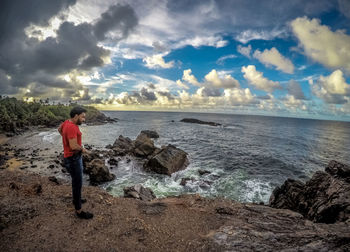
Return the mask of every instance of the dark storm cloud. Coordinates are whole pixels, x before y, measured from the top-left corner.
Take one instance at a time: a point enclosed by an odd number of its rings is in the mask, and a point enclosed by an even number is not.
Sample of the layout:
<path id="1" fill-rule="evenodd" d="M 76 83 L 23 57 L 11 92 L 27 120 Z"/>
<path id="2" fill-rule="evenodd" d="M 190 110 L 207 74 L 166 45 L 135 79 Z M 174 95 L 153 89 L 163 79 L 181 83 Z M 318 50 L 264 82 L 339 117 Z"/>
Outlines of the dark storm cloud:
<path id="1" fill-rule="evenodd" d="M 155 101 L 157 99 L 154 93 L 155 92 L 149 91 L 145 88 L 142 88 L 140 91 L 139 96 L 143 99 L 149 101 Z"/>
<path id="2" fill-rule="evenodd" d="M 286 87 L 289 94 L 294 96 L 295 99 L 303 100 L 307 100 L 307 98 L 305 96 L 299 83 L 293 80 L 291 80 L 287 85 L 287 87 Z"/>
<path id="3" fill-rule="evenodd" d="M 49 19 L 76 2 L 74 1 L 44 1 L 34 0 L 32 1 L 6 1 L 1 3 L 0 42 L 0 94 L 13 94 L 18 93 L 20 87 L 29 87 L 34 90 L 31 94 L 42 94 L 44 90 L 49 91 L 46 87 L 51 88 L 62 88 L 64 95 L 74 96 L 78 90 L 84 90 L 84 95 L 80 98 L 86 100 L 91 98 L 87 91 L 77 80 L 67 82 L 57 77 L 73 70 L 82 71 L 101 66 L 104 64 L 103 58 L 109 55 L 109 51 L 99 46 L 99 42 L 107 38 L 108 32 L 116 30 L 120 39 L 124 39 L 137 24 L 138 20 L 135 13 L 129 5 L 113 5 L 94 23 L 83 23 L 76 25 L 70 22 L 63 22 L 58 29 L 56 37 L 49 37 L 42 41 L 27 37 L 24 30 L 31 24 L 47 25 Z"/>
<path id="4" fill-rule="evenodd" d="M 96 37 L 100 40 L 104 40 L 106 37 L 106 33 L 116 28 L 120 33 L 120 39 L 124 38 L 124 37 L 128 36 L 129 32 L 136 26 L 138 21 L 135 13 L 131 6 L 127 5 L 121 5 L 117 4 L 117 5 L 112 6 L 105 12 L 101 16 L 101 17 L 95 25 L 94 30 Z"/>
<path id="5" fill-rule="evenodd" d="M 48 20 L 59 12 L 76 3 L 76 0 L 24 0 L 2 0 L 0 3 L 0 44 L 6 41 L 16 37 L 24 37 L 23 30 L 30 24 L 35 24 L 44 26 L 48 24 Z"/>

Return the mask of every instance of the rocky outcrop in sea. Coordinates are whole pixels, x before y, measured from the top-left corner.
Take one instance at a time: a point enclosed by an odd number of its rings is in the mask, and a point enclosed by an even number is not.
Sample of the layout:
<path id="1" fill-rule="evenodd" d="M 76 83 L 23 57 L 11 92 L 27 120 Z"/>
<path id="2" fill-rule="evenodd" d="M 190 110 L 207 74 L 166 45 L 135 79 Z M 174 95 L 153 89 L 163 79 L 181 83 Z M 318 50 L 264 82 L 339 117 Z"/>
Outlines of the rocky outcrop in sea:
<path id="1" fill-rule="evenodd" d="M 329 223 L 342 222 L 346 222 L 350 223 L 350 168 L 349 166 L 333 160 L 329 163 L 324 172 L 322 171 L 317 171 L 310 180 L 305 183 L 296 180 L 288 179 L 282 186 L 275 188 L 270 198 L 270 206 L 275 208 L 288 209 L 301 213 L 306 218 L 315 222 Z"/>

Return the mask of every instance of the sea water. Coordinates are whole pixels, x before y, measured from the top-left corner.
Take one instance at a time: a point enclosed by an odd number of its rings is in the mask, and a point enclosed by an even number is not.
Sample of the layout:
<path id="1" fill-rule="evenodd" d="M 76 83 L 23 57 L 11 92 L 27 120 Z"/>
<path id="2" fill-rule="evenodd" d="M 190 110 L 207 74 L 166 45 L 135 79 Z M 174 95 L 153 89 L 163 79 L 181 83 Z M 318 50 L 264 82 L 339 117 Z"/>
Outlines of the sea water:
<path id="1" fill-rule="evenodd" d="M 323 170 L 330 160 L 334 159 L 345 163 L 350 164 L 350 123 L 345 122 L 261 116 L 198 113 L 164 112 L 131 112 L 109 111 L 104 113 L 109 117 L 118 118 L 118 122 L 95 126 L 80 126 L 83 134 L 83 142 L 102 148 L 109 144 L 113 144 L 119 135 L 135 139 L 141 130 L 154 130 L 160 135 L 159 139 L 155 139 L 155 145 L 159 147 L 163 145 L 171 144 L 187 152 L 190 163 L 186 169 L 175 173 L 170 176 L 144 172 L 141 163 L 133 159 L 129 162 L 125 159 L 119 162 L 118 167 L 111 170 L 116 176 L 115 180 L 101 185 L 110 193 L 118 196 L 123 194 L 123 188 L 139 183 L 152 189 L 157 197 L 163 197 L 191 193 L 198 193 L 203 196 L 210 197 L 223 197 L 245 202 L 263 202 L 267 203 L 274 188 L 289 178 L 300 180 L 304 182 L 312 176 L 316 171 Z M 184 118 L 192 118 L 220 123 L 221 127 L 180 122 Z M 46 141 L 59 142 L 60 136 L 54 131 L 49 131 L 41 135 Z M 181 178 L 192 178 L 184 186 L 180 185 Z M 199 175 L 198 169 L 211 171 L 209 174 Z"/>

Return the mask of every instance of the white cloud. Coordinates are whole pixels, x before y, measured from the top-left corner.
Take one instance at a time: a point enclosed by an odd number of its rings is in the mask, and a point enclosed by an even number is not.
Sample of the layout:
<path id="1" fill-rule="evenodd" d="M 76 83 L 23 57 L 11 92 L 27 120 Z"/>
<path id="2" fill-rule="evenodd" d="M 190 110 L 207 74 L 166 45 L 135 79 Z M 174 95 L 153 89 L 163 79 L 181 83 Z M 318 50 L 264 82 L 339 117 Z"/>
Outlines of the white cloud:
<path id="1" fill-rule="evenodd" d="M 336 70 L 328 76 L 323 76 L 321 75 L 317 82 L 313 84 L 313 81 L 310 81 L 311 87 L 314 94 L 328 103 L 343 104 L 347 102 L 350 95 L 350 85 L 346 81 L 341 70 Z"/>
<path id="2" fill-rule="evenodd" d="M 183 71 L 183 75 L 182 79 L 185 81 L 186 81 L 191 84 L 196 86 L 200 86 L 200 84 L 197 79 L 192 73 L 192 70 L 190 69 L 188 69 Z"/>
<path id="3" fill-rule="evenodd" d="M 273 30 L 269 31 L 267 30 L 263 31 L 251 30 L 245 30 L 234 37 L 234 39 L 244 44 L 245 44 L 252 40 L 271 40 L 276 38 L 277 37 L 281 37 L 285 36 L 286 31 L 284 30 Z"/>
<path id="4" fill-rule="evenodd" d="M 279 51 L 274 47 L 273 46 L 270 50 L 266 49 L 262 52 L 258 50 L 254 51 L 253 57 L 257 59 L 262 63 L 267 66 L 275 66 L 277 70 L 280 70 L 286 73 L 292 74 L 294 71 L 294 66 L 292 62 L 279 53 Z"/>
<path id="5" fill-rule="evenodd" d="M 272 92 L 276 89 L 281 89 L 281 87 L 279 83 L 274 81 L 269 80 L 263 76 L 263 73 L 256 70 L 256 67 L 253 65 L 249 65 L 246 67 L 243 66 L 241 70 L 244 74 L 244 77 L 247 81 L 258 89 L 263 90 L 267 92 Z"/>
<path id="6" fill-rule="evenodd" d="M 228 54 L 230 55 L 225 55 L 219 58 L 216 62 L 216 64 L 221 65 L 223 65 L 225 60 L 230 59 L 236 58 L 237 56 L 233 54 Z"/>
<path id="7" fill-rule="evenodd" d="M 153 69 L 160 68 L 172 68 L 174 65 L 174 61 L 166 62 L 165 62 L 163 58 L 164 54 L 157 54 L 152 56 L 144 58 L 143 61 L 144 62 L 145 62 L 146 67 Z"/>
<path id="8" fill-rule="evenodd" d="M 240 86 L 238 81 L 235 79 L 230 75 L 225 75 L 220 77 L 215 69 L 214 69 L 210 72 L 204 77 L 207 82 L 211 84 L 215 87 L 220 88 L 229 88 L 227 89 L 233 88 L 237 88 Z"/>
<path id="9" fill-rule="evenodd" d="M 258 103 L 257 99 L 256 101 L 256 96 L 252 94 L 250 90 L 247 88 L 243 89 L 239 89 L 237 88 L 235 89 L 225 89 L 224 94 L 225 99 L 227 100 L 230 105 L 238 105 L 249 104 Z"/>
<path id="10" fill-rule="evenodd" d="M 252 48 L 251 45 L 249 45 L 246 47 L 244 47 L 240 45 L 237 46 L 237 51 L 241 54 L 247 57 L 247 58 L 251 58 L 251 54 L 250 56 Z"/>
<path id="11" fill-rule="evenodd" d="M 195 36 L 195 37 L 182 40 L 178 42 L 175 46 L 175 48 L 180 48 L 185 46 L 190 45 L 196 48 L 200 47 L 201 46 L 210 46 L 218 48 L 225 47 L 228 43 L 228 41 L 224 40 L 223 40 L 221 36 Z"/>
<path id="12" fill-rule="evenodd" d="M 176 83 L 179 87 L 186 89 L 189 89 L 188 85 L 187 85 L 180 80 L 177 80 Z"/>
<path id="13" fill-rule="evenodd" d="M 328 26 L 319 24 L 321 20 L 315 19 L 310 20 L 306 17 L 296 19 L 291 22 L 291 26 L 294 34 L 298 39 L 306 55 L 315 61 L 320 63 L 327 67 L 333 69 L 337 68 L 344 69 L 348 72 L 350 72 L 350 36 L 344 33 L 344 31 L 340 30 L 333 32 Z"/>

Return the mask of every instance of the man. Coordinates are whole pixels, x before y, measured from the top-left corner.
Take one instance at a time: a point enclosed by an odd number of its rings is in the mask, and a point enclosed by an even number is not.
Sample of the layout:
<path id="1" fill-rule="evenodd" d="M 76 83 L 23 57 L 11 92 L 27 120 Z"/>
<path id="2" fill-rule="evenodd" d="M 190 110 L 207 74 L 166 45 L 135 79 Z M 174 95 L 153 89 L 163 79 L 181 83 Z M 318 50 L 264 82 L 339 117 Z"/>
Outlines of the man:
<path id="1" fill-rule="evenodd" d="M 93 214 L 88 212 L 82 211 L 81 204 L 87 201 L 81 198 L 82 180 L 83 172 L 82 153 L 88 151 L 82 147 L 82 140 L 81 142 L 82 134 L 80 131 L 78 126 L 85 122 L 86 110 L 81 107 L 74 107 L 69 114 L 71 118 L 62 123 L 58 129 L 58 130 L 62 137 L 64 152 L 64 158 L 65 166 L 71 176 L 72 180 L 72 192 L 74 207 L 75 205 L 76 215 L 80 218 L 85 219 L 89 219 L 93 218 Z"/>

